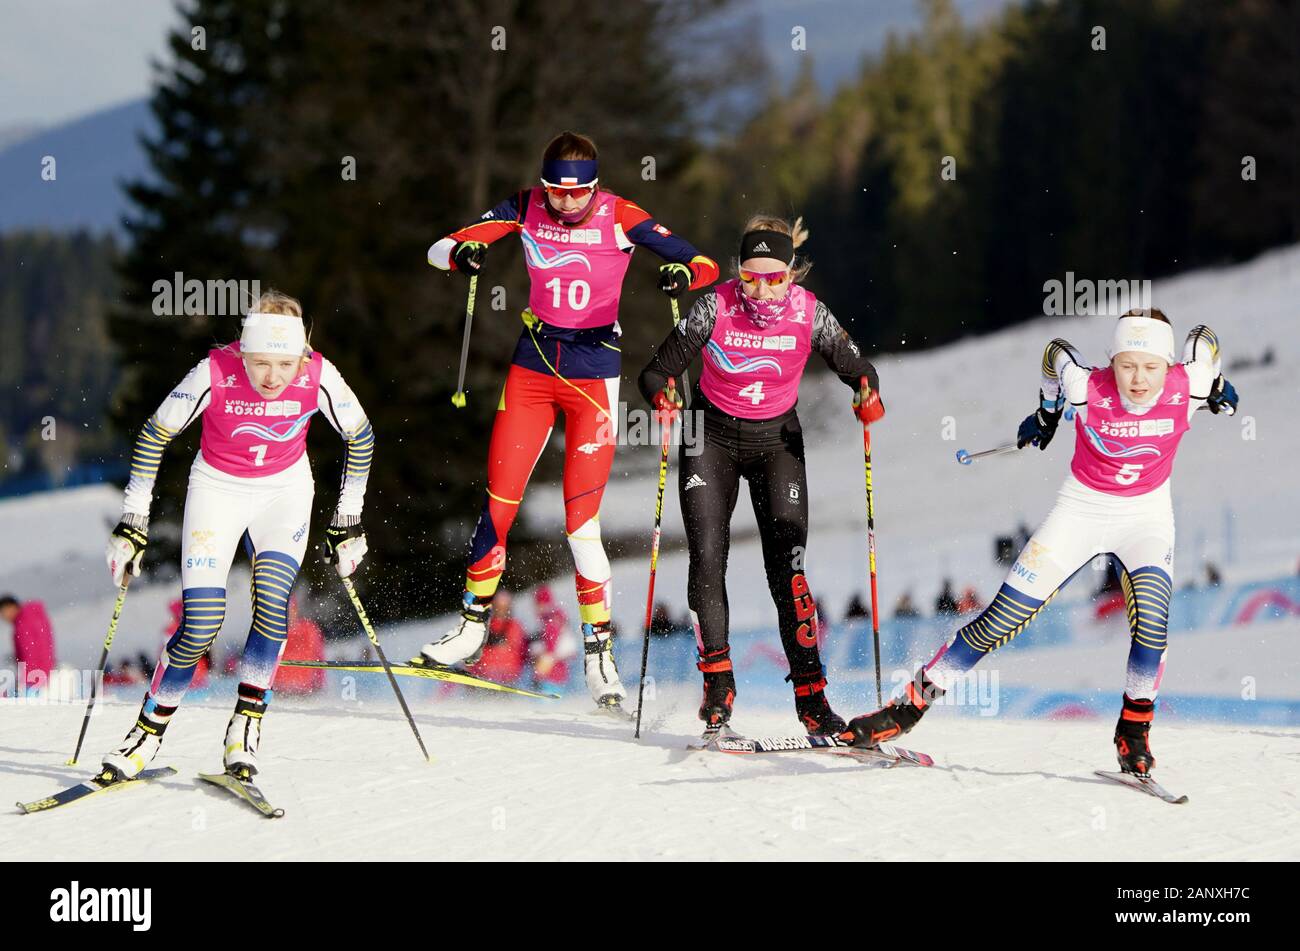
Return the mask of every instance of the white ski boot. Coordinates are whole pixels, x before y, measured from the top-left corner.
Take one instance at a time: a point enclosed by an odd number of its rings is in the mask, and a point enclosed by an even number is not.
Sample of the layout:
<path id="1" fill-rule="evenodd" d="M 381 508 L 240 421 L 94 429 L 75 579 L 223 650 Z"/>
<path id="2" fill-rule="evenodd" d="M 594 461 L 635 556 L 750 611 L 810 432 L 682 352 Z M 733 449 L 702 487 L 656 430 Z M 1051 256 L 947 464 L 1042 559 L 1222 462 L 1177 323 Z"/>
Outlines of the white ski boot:
<path id="1" fill-rule="evenodd" d="M 103 757 L 103 773 L 110 774 L 105 777 L 108 781 L 136 778 L 150 764 L 157 754 L 168 722 L 155 721 L 142 711 L 134 727 L 130 730 L 121 746 Z"/>
<path id="2" fill-rule="evenodd" d="M 582 627 L 584 646 L 584 669 L 587 686 L 593 698 L 600 708 L 622 713 L 622 703 L 628 694 L 621 683 L 614 658 L 612 634 L 609 622 L 595 625 L 584 623 Z"/>
<path id="3" fill-rule="evenodd" d="M 228 726 L 225 738 L 223 763 L 226 773 L 246 781 L 258 772 L 258 752 L 260 741 L 261 722 L 267 706 L 264 700 L 240 696 Z"/>
<path id="4" fill-rule="evenodd" d="M 480 658 L 487 639 L 491 600 L 481 602 L 466 591 L 460 621 L 439 640 L 423 645 L 420 655 L 410 661 L 414 666 L 432 666 L 445 667 L 461 663 L 472 664 Z"/>

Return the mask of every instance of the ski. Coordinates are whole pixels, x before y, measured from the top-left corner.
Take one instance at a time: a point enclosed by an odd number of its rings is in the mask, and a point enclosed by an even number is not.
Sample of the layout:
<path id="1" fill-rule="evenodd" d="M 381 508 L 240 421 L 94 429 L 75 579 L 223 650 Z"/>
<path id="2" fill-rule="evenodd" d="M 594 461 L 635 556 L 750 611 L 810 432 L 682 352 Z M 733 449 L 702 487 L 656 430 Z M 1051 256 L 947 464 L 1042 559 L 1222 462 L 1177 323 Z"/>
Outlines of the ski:
<path id="1" fill-rule="evenodd" d="M 690 751 L 701 751 L 714 748 L 719 741 L 725 739 L 734 739 L 738 740 L 743 738 L 726 724 L 722 724 L 718 727 L 705 729 L 698 741 L 687 744 L 686 749 Z"/>
<path id="2" fill-rule="evenodd" d="M 934 759 L 926 754 L 883 743 L 873 747 L 856 747 L 834 735 L 806 735 L 802 736 L 751 738 L 738 737 L 718 739 L 712 747 L 724 753 L 741 754 L 772 753 L 806 751 L 819 751 L 851 756 L 865 762 L 873 762 L 885 765 L 911 765 L 929 767 L 934 765 Z"/>
<path id="3" fill-rule="evenodd" d="M 540 693 L 478 677 L 453 668 L 394 663 L 391 667 L 393 674 L 437 680 L 482 689 L 542 699 L 561 699 L 558 694 Z M 348 661 L 281 661 L 281 666 L 299 667 L 371 673 L 384 673 L 383 664 Z"/>
<path id="4" fill-rule="evenodd" d="M 144 770 L 137 777 L 105 783 L 101 782 L 98 776 L 63 790 L 43 799 L 25 803 L 19 801 L 17 804 L 24 814 L 39 812 L 70 804 L 97 794 L 174 775 L 177 771 L 169 766 Z"/>
<path id="5" fill-rule="evenodd" d="M 198 778 L 226 790 L 246 802 L 266 818 L 279 818 L 285 814 L 282 808 L 273 807 L 258 788 L 253 783 L 223 772 L 218 774 L 198 774 Z"/>
<path id="6" fill-rule="evenodd" d="M 1095 770 L 1095 775 L 1115 783 L 1144 792 L 1171 804 L 1186 804 L 1189 800 L 1187 795 L 1176 796 L 1168 791 L 1150 776 L 1137 776 L 1129 773 Z"/>

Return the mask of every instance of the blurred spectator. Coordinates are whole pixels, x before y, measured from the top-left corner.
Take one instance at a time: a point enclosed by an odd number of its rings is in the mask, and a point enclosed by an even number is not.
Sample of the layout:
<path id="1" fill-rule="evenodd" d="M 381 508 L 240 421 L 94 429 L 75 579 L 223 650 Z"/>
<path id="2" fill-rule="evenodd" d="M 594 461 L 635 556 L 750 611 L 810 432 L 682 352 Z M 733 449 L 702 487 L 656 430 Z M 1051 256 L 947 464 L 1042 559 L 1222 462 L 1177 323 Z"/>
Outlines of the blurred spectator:
<path id="1" fill-rule="evenodd" d="M 539 628 L 530 641 L 529 653 L 533 661 L 533 673 L 535 686 L 539 689 L 547 685 L 565 685 L 569 678 L 568 661 L 577 656 L 579 640 L 569 626 L 567 615 L 555 601 L 548 585 L 541 585 L 534 593 L 535 608 L 539 621 Z"/>
<path id="2" fill-rule="evenodd" d="M 523 627 L 512 615 L 513 600 L 511 593 L 499 588 L 492 601 L 487 640 L 481 658 L 467 669 L 475 675 L 507 684 L 514 684 L 523 673 L 529 652 L 529 642 Z"/>
<path id="3" fill-rule="evenodd" d="M 967 586 L 964 590 L 961 597 L 957 603 L 957 614 L 967 614 L 977 612 L 981 609 L 982 605 L 978 598 L 976 590 L 973 586 Z"/>
<path id="4" fill-rule="evenodd" d="M 25 681 L 21 686 L 25 687 L 29 685 L 43 687 L 48 683 L 50 673 L 56 664 L 52 628 L 45 608 L 42 602 L 33 599 L 21 604 L 13 595 L 0 596 L 0 616 L 12 625 L 15 666 L 25 665 Z"/>
<path id="5" fill-rule="evenodd" d="M 956 614 L 958 610 L 957 602 L 952 587 L 951 579 L 945 578 L 941 592 L 936 600 L 935 611 L 937 615 L 952 614 Z"/>
<path id="6" fill-rule="evenodd" d="M 1018 551 L 1023 549 L 1027 546 L 1032 534 L 1031 530 L 1026 523 L 1022 520 L 1019 525 L 1016 532 L 1016 547 Z"/>
<path id="7" fill-rule="evenodd" d="M 894 613 L 894 618 L 912 618 L 919 617 L 919 613 L 912 599 L 910 590 L 901 596 L 895 606 Z"/>
<path id="8" fill-rule="evenodd" d="M 863 601 L 861 594 L 855 592 L 846 610 L 844 621 L 850 621 L 861 619 L 870 619 L 870 610 Z"/>
<path id="9" fill-rule="evenodd" d="M 320 661 L 325 659 L 323 634 L 319 625 L 311 619 L 301 614 L 299 594 L 291 595 L 288 617 L 288 637 L 281 660 Z M 275 691 L 288 694 L 307 695 L 323 689 L 326 681 L 326 671 L 320 668 L 282 667 L 278 668 L 274 683 Z"/>
<path id="10" fill-rule="evenodd" d="M 148 683 L 149 679 L 138 665 L 129 658 L 126 658 L 115 668 L 110 665 L 104 673 L 103 681 L 104 685 L 128 685 Z"/>
<path id="11" fill-rule="evenodd" d="M 1214 563 L 1207 561 L 1205 567 L 1206 585 L 1209 587 L 1215 587 L 1220 585 L 1222 581 L 1221 574 L 1217 567 Z"/>

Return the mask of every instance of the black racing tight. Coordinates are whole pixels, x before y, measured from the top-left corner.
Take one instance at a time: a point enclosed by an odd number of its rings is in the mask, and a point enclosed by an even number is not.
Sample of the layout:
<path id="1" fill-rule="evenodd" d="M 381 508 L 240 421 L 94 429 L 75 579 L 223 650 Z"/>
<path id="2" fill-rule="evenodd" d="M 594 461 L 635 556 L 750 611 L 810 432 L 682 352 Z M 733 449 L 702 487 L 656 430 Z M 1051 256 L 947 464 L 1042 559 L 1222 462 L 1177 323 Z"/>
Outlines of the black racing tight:
<path id="1" fill-rule="evenodd" d="M 780 635 L 795 686 L 817 682 L 822 678 L 814 602 L 803 573 L 808 521 L 806 473 L 802 434 L 792 412 L 776 440 L 768 439 L 748 450 L 731 439 L 709 439 L 708 428 L 699 455 L 680 454 L 679 493 L 689 548 L 688 604 L 697 621 L 702 668 L 728 659 L 729 610 L 725 579 L 730 542 L 730 523 L 742 477 L 746 479 L 760 535 L 769 590 L 777 609 Z"/>

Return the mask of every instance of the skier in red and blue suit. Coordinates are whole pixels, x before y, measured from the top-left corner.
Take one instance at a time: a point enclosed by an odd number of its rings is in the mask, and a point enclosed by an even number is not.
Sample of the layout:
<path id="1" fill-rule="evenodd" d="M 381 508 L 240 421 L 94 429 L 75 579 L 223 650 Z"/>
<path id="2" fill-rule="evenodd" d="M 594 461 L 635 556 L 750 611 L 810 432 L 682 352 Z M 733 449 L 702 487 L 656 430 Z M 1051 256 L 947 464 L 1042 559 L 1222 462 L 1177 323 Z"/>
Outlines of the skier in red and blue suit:
<path id="1" fill-rule="evenodd" d="M 424 646 L 414 663 L 443 666 L 472 660 L 484 647 L 490 604 L 504 569 L 506 540 L 534 466 L 548 440 L 558 411 L 565 415 L 566 451 L 563 480 L 565 528 L 575 563 L 575 581 L 582 624 L 586 681 L 598 705 L 617 707 L 625 697 L 613 659 L 610 618 L 610 567 L 600 538 L 599 509 L 616 446 L 620 365 L 618 305 L 632 250 L 643 245 L 668 262 L 660 267 L 659 288 L 672 298 L 709 285 L 719 276 L 718 264 L 660 224 L 635 203 L 600 187 L 596 147 L 589 138 L 567 131 L 553 139 L 543 154 L 541 185 L 518 192 L 486 213 L 479 222 L 453 232 L 428 249 L 429 264 L 474 275 L 482 272 L 489 244 L 514 233 L 523 241 L 531 288 L 522 331 L 500 398 L 489 445 L 486 500 L 471 545 L 459 622 L 440 639 Z"/>

